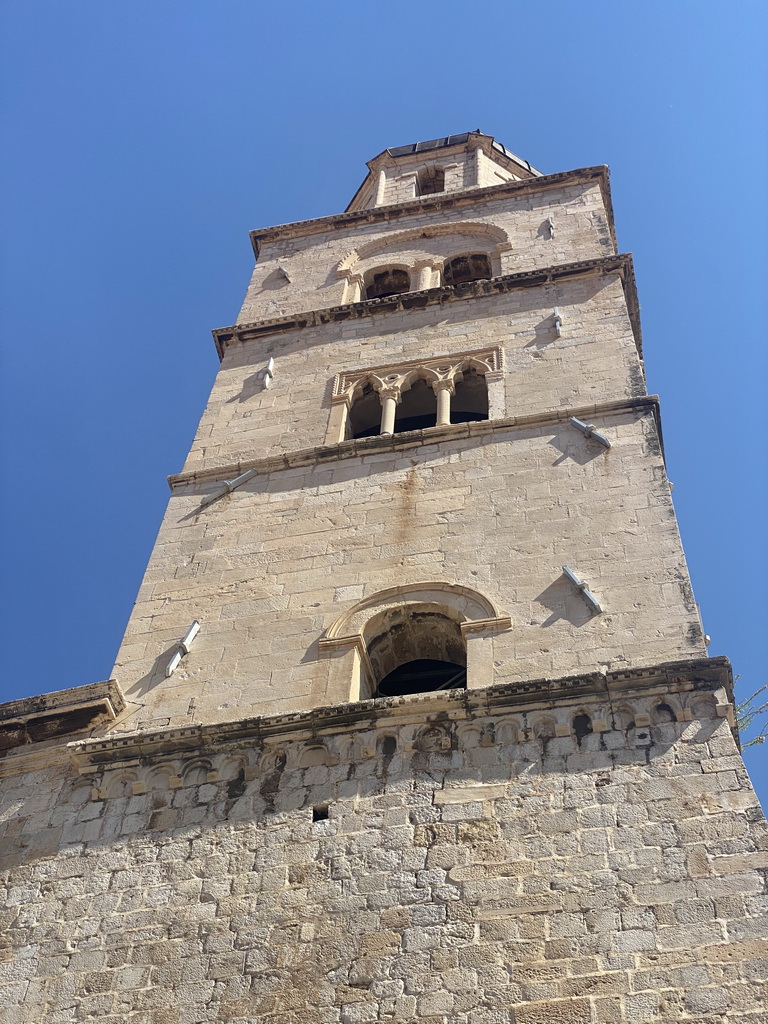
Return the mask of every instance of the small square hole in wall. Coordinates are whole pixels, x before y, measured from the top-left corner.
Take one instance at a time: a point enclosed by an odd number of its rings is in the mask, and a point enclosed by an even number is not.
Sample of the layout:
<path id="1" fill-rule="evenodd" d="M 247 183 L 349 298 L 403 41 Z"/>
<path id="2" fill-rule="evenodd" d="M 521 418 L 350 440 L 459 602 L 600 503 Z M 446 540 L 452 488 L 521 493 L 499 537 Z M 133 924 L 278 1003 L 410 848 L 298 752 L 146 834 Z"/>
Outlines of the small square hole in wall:
<path id="1" fill-rule="evenodd" d="M 328 820 L 329 814 L 329 810 L 328 805 L 315 805 L 312 809 L 312 818 L 313 822 Z"/>

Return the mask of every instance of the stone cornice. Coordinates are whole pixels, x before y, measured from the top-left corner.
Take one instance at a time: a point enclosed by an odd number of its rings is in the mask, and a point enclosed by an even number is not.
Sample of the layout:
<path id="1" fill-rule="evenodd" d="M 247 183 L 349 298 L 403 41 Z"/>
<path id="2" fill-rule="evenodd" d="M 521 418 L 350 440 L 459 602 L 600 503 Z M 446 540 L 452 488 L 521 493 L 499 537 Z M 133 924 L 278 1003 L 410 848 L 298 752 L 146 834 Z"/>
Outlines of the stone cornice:
<path id="1" fill-rule="evenodd" d="M 598 179 L 605 203 L 613 244 L 616 249 L 615 229 L 610 191 L 608 166 L 598 165 L 592 167 L 582 168 L 493 185 L 431 195 L 400 203 L 277 225 L 253 230 L 249 233 L 255 256 L 258 260 L 260 241 L 303 236 L 347 227 L 351 225 L 393 221 L 423 211 L 427 212 L 476 204 L 478 199 L 494 199 L 506 196 L 544 190 Z"/>
<path id="2" fill-rule="evenodd" d="M 125 699 L 115 679 L 81 686 L 0 704 L 0 778 L 19 773 L 53 766 L 62 762 L 63 738 L 86 734 L 114 720 L 125 708 Z"/>
<path id="3" fill-rule="evenodd" d="M 347 440 L 331 445 L 313 447 L 261 458 L 247 459 L 202 470 L 178 473 L 167 477 L 172 491 L 184 486 L 230 479 L 252 470 L 259 475 L 305 466 L 310 466 L 383 452 L 400 451 L 440 442 L 493 434 L 511 429 L 526 429 L 566 421 L 573 417 L 583 420 L 628 412 L 649 412 L 654 416 L 661 440 L 661 429 L 658 396 L 653 395 L 497 419 L 448 425 L 390 435 L 376 435 L 364 438 Z"/>
<path id="4" fill-rule="evenodd" d="M 235 721 L 116 735 L 74 742 L 67 745 L 72 763 L 80 773 L 87 774 L 112 764 L 134 759 L 162 757 L 175 753 L 217 749 L 231 743 L 247 740 L 249 744 L 277 739 L 299 739 L 331 733 L 350 728 L 370 728 L 376 724 L 403 724 L 437 714 L 453 719 L 471 718 L 478 714 L 508 710 L 516 712 L 553 707 L 567 699 L 582 701 L 591 697 L 610 700 L 657 690 L 662 693 L 696 690 L 710 691 L 723 690 L 727 700 L 731 700 L 733 683 L 730 664 L 725 657 L 676 662 L 606 673 L 594 672 L 576 676 L 502 684 L 480 689 L 444 691 L 329 706 L 284 715 L 254 717 Z"/>
<path id="5" fill-rule="evenodd" d="M 220 360 L 228 347 L 235 342 L 243 343 L 266 336 L 309 327 L 373 316 L 384 313 L 413 310 L 446 303 L 507 293 L 519 289 L 537 287 L 580 275 L 618 273 L 621 277 L 634 338 L 638 351 L 642 359 L 642 340 L 634 270 L 632 256 L 627 253 L 556 265 L 453 286 L 447 286 L 325 308 L 296 312 L 279 317 L 218 328 L 212 332 Z"/>

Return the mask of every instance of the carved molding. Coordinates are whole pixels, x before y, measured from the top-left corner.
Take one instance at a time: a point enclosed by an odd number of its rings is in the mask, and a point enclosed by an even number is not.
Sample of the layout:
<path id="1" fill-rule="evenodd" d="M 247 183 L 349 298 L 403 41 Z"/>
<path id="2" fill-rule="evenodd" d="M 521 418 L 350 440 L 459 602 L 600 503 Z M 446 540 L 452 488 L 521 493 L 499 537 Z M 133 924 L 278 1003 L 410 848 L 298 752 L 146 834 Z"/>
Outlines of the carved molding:
<path id="1" fill-rule="evenodd" d="M 505 684 L 477 690 L 438 692 L 361 701 L 292 714 L 80 741 L 46 751 L 60 762 L 66 754 L 85 785 L 93 786 L 92 799 L 127 797 L 144 792 L 209 784 L 222 785 L 253 780 L 272 768 L 278 758 L 292 770 L 319 764 L 344 764 L 366 750 L 373 757 L 385 735 L 396 736 L 398 752 L 413 749 L 437 728 L 460 748 L 545 740 L 558 736 L 574 744 L 573 725 L 576 716 L 587 715 L 596 734 L 615 730 L 625 748 L 647 746 L 665 734 L 652 731 L 660 728 L 677 737 L 689 728 L 693 739 L 701 722 L 719 722 L 733 690 L 729 664 L 724 657 L 666 664 L 611 673 Z M 43 767 L 43 763 L 27 764 L 29 771 Z M 448 749 L 441 741 L 434 749 Z"/>
<path id="2" fill-rule="evenodd" d="M 339 616 L 326 632 L 326 641 L 335 640 L 340 637 L 350 641 L 353 636 L 362 638 L 363 629 L 372 617 L 389 608 L 412 603 L 448 605 L 467 620 L 487 621 L 500 619 L 500 613 L 495 604 L 484 595 L 466 586 L 438 581 L 428 581 L 403 585 L 378 592 L 362 600 Z"/>
<path id="3" fill-rule="evenodd" d="M 337 277 L 344 278 L 352 273 L 356 263 L 369 259 L 380 254 L 384 255 L 392 249 L 413 241 L 422 241 L 452 235 L 469 235 L 488 238 L 494 245 L 494 251 L 498 253 L 510 250 L 512 246 L 507 232 L 501 228 L 484 222 L 458 222 L 411 229 L 399 232 L 373 240 L 349 251 L 339 262 L 336 272 Z"/>
<path id="4" fill-rule="evenodd" d="M 460 352 L 429 359 L 403 362 L 388 366 L 341 372 L 334 378 L 332 392 L 332 403 L 350 402 L 369 382 L 376 392 L 386 388 L 393 388 L 400 392 L 408 390 L 415 380 L 422 379 L 433 385 L 443 381 L 453 383 L 461 378 L 464 369 L 473 368 L 489 381 L 502 379 L 503 352 L 500 346 L 481 350 Z"/>

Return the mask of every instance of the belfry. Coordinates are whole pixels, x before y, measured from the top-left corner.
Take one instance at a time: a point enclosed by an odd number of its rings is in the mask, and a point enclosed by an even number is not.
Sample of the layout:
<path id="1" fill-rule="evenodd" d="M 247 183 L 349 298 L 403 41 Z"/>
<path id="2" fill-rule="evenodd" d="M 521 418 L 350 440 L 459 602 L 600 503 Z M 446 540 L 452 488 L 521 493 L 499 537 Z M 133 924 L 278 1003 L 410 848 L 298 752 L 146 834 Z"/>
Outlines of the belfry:
<path id="1" fill-rule="evenodd" d="M 15 1023 L 80 1020 L 125 1024 L 589 1024 L 654 1021 L 730 1024 L 764 1021 L 766 830 L 739 753 L 729 662 L 708 656 L 666 478 L 658 401 L 647 393 L 632 258 L 617 249 L 607 169 L 601 166 L 545 175 L 481 131 L 386 150 L 368 163 L 369 172 L 344 213 L 251 232 L 256 265 L 237 323 L 213 332 L 222 364 L 186 462 L 170 480 L 171 498 L 110 680 L 0 706 L 1 862 L 7 888 L 0 994 Z"/>

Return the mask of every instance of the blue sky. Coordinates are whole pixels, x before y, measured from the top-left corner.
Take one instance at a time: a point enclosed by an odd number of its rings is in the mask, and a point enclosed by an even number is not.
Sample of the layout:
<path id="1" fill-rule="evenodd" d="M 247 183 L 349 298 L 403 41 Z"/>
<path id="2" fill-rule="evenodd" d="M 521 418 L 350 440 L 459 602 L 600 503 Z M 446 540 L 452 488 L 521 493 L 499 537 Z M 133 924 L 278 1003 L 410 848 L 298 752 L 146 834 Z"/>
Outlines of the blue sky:
<path id="1" fill-rule="evenodd" d="M 744 694 L 766 681 L 766 309 L 766 132 L 768 8 L 758 0 L 620 3 L 597 0 L 351 7 L 345 3 L 260 4 L 254 0 L 134 0 L 129 4 L 89 0 L 5 0 L 0 3 L 0 110 L 5 150 L 0 166 L 3 372 L 3 624 L 1 700 L 107 678 L 168 498 L 165 476 L 180 469 L 218 365 L 209 330 L 234 321 L 252 266 L 248 229 L 342 211 L 363 177 L 365 161 L 387 147 L 480 128 L 545 172 L 609 163 L 620 247 L 636 256 L 649 390 L 660 394 L 669 473 L 692 579 L 713 653 L 731 657 Z M 748 767 L 768 806 L 768 748 L 748 751 Z"/>

